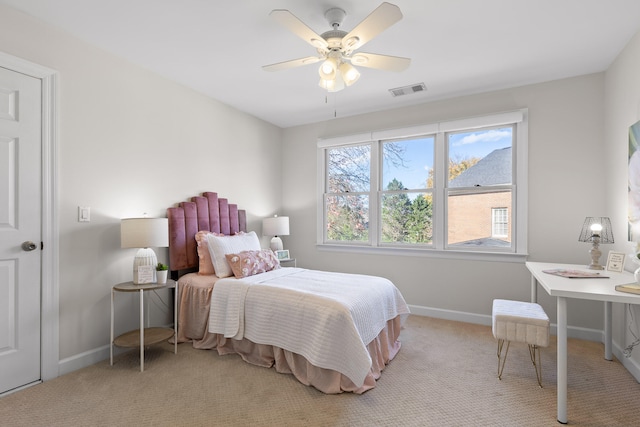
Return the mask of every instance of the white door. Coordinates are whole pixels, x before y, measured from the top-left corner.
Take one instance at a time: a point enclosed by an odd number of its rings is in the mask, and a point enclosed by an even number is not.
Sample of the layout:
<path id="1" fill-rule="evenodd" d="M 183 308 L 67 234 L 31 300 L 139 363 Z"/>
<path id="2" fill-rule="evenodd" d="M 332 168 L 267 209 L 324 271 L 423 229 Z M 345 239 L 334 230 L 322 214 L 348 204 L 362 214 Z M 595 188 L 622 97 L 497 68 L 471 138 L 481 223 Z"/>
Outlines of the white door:
<path id="1" fill-rule="evenodd" d="M 41 309 L 41 142 L 41 80 L 0 67 L 0 393 L 37 381 L 41 379 L 40 323 Z"/>

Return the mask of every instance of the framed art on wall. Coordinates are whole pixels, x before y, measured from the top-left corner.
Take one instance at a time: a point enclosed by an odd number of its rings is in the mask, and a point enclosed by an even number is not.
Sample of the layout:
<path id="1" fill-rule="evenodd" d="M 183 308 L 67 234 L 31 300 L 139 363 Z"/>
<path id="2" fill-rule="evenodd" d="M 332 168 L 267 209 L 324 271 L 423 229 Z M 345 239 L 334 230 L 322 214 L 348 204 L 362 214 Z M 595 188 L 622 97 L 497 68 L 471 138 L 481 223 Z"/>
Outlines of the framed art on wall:
<path id="1" fill-rule="evenodd" d="M 629 127 L 629 135 L 628 148 L 629 152 L 628 169 L 628 237 L 629 241 L 634 242 L 640 241 L 640 146 L 640 120 Z"/>

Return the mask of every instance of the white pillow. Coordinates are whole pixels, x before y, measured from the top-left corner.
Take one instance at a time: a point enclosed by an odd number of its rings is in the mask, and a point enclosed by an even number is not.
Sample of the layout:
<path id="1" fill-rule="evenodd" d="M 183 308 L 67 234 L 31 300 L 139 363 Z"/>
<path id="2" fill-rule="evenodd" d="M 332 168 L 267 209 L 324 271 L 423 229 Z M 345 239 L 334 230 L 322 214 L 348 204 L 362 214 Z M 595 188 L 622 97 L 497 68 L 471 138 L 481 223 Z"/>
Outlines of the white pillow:
<path id="1" fill-rule="evenodd" d="M 207 235 L 207 243 L 214 268 L 216 277 L 222 278 L 231 276 L 233 272 L 229 264 L 226 259 L 225 254 L 231 254 L 238 253 L 242 251 L 254 250 L 258 251 L 261 249 L 259 240 L 255 232 L 251 232 L 230 236 L 218 236 L 211 234 Z"/>

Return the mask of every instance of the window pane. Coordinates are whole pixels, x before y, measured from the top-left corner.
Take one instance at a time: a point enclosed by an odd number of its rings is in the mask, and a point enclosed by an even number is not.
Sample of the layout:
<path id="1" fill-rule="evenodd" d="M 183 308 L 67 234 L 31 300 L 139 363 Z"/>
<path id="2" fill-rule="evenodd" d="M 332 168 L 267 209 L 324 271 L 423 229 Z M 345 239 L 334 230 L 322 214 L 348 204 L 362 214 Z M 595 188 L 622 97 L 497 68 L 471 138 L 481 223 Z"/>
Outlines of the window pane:
<path id="1" fill-rule="evenodd" d="M 328 184 L 327 193 L 364 192 L 370 192 L 370 167 L 371 149 L 369 145 L 363 145 L 359 146 L 354 146 L 334 148 L 328 150 L 328 166 L 327 170 L 328 178 Z"/>
<path id="2" fill-rule="evenodd" d="M 511 205 L 512 193 L 509 189 L 501 191 L 455 194 L 448 195 L 448 246 L 492 247 L 502 248 L 511 246 L 511 210 L 503 207 Z M 501 213 L 505 215 L 501 218 L 503 229 L 507 232 L 501 237 L 494 235 L 494 208 L 501 209 Z"/>
<path id="3" fill-rule="evenodd" d="M 369 197 L 365 195 L 331 195 L 326 197 L 327 238 L 327 240 L 334 241 L 369 241 L 369 232 L 368 228 L 369 220 Z"/>
<path id="4" fill-rule="evenodd" d="M 424 138 L 387 142 L 383 143 L 383 173 L 382 190 L 418 189 L 433 188 L 433 167 L 434 145 L 434 137 L 422 137 Z"/>
<path id="5" fill-rule="evenodd" d="M 383 194 L 381 199 L 382 223 L 382 243 L 412 243 L 431 244 L 433 232 L 432 223 L 432 194 L 401 192 L 403 193 L 387 193 Z"/>
<path id="6" fill-rule="evenodd" d="M 449 166 L 448 187 L 471 187 L 497 185 L 508 185 L 512 183 L 512 160 L 513 126 L 495 128 L 448 134 Z"/>
<path id="7" fill-rule="evenodd" d="M 492 237 L 496 237 L 501 238 L 508 237 L 509 226 L 508 209 L 505 207 L 501 208 L 492 208 Z"/>

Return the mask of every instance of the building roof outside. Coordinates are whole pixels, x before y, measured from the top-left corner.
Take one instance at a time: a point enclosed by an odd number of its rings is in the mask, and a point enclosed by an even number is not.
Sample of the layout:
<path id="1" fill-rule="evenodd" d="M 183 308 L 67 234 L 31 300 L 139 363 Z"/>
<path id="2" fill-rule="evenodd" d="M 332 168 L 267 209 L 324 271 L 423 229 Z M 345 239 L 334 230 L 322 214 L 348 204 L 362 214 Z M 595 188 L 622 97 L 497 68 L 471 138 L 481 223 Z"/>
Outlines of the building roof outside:
<path id="1" fill-rule="evenodd" d="M 496 149 L 483 158 L 477 163 L 463 172 L 455 178 L 449 182 L 449 187 L 455 187 L 453 188 L 482 186 L 503 185 L 512 183 L 512 147 L 508 147 L 500 149 Z"/>

